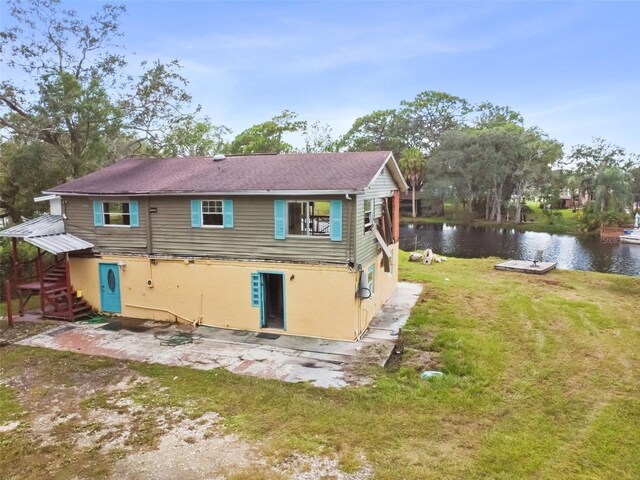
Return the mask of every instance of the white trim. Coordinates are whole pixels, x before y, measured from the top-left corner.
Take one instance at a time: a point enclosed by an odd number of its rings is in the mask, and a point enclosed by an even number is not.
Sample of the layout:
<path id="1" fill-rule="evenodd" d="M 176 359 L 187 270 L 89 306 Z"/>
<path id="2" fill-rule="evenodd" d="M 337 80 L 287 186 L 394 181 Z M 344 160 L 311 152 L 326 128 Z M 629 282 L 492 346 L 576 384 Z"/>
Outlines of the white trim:
<path id="1" fill-rule="evenodd" d="M 60 195 L 56 194 L 50 194 L 48 195 L 40 196 L 38 197 L 34 197 L 34 202 L 40 202 L 49 201 L 55 199 L 60 198 Z"/>
<path id="2" fill-rule="evenodd" d="M 223 199 L 201 199 L 200 204 L 201 228 L 212 228 L 216 229 L 220 228 L 224 228 L 224 203 Z M 222 216 L 222 224 L 218 225 L 205 225 L 204 220 L 204 202 L 220 202 L 221 207 L 222 211 L 218 214 Z M 215 215 L 219 212 L 210 213 L 209 211 L 208 215 Z"/>
<path id="3" fill-rule="evenodd" d="M 100 200 L 102 203 L 102 215 L 103 225 L 100 227 L 106 227 L 113 228 L 111 227 L 124 228 L 131 228 L 131 221 L 130 200 L 117 202 L 118 201 L 108 201 Z M 106 216 L 111 214 L 111 212 L 106 212 L 104 207 L 105 203 L 120 203 L 124 205 L 125 203 L 129 205 L 129 212 L 127 213 L 121 212 L 123 213 L 114 213 L 117 215 L 128 216 L 129 220 L 129 224 L 112 224 L 106 222 Z"/>

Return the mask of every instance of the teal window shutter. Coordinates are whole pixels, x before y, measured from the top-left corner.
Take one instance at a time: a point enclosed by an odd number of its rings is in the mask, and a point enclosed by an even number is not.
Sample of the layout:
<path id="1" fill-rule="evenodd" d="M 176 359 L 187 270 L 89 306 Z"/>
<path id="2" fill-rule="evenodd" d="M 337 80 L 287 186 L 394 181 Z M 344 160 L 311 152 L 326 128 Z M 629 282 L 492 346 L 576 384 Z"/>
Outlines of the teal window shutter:
<path id="1" fill-rule="evenodd" d="M 94 225 L 95 226 L 103 226 L 104 224 L 103 207 L 103 202 L 99 200 L 94 200 L 93 203 Z"/>
<path id="2" fill-rule="evenodd" d="M 286 202 L 283 200 L 274 200 L 274 238 L 278 240 L 285 239 L 286 231 Z"/>
<path id="3" fill-rule="evenodd" d="M 343 200 L 330 200 L 330 241 L 342 241 L 343 212 Z"/>
<path id="4" fill-rule="evenodd" d="M 202 226 L 202 219 L 201 210 L 202 204 L 200 200 L 191 200 L 191 226 L 194 227 L 198 227 L 198 228 Z"/>
<path id="5" fill-rule="evenodd" d="M 225 199 L 223 202 L 223 228 L 233 228 L 234 224 L 233 217 L 233 200 L 229 199 Z"/>
<path id="6" fill-rule="evenodd" d="M 130 222 L 130 226 L 133 227 L 139 227 L 139 213 L 138 202 L 139 201 L 133 200 L 129 202 Z"/>
<path id="7" fill-rule="evenodd" d="M 251 273 L 251 301 L 252 307 L 261 307 L 261 298 L 260 277 L 260 273 Z"/>

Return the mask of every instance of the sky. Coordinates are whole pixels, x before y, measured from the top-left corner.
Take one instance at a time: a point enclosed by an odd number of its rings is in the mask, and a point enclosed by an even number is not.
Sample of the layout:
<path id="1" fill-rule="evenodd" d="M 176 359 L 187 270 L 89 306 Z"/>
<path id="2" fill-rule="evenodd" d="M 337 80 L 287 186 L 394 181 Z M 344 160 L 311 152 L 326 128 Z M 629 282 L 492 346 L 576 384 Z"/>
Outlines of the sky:
<path id="1" fill-rule="evenodd" d="M 527 126 L 536 125 L 563 143 L 567 152 L 573 144 L 590 142 L 593 137 L 602 137 L 633 152 L 640 153 L 640 2 L 476 2 L 329 1 L 315 2 L 175 1 L 126 1 L 127 13 L 121 22 L 130 62 L 146 59 L 180 60 L 194 100 L 214 123 L 228 125 L 236 134 L 287 109 L 298 113 L 302 119 L 331 124 L 335 136 L 346 132 L 356 118 L 379 109 L 396 108 L 403 99 L 410 100 L 424 90 L 441 90 L 476 102 L 486 101 L 509 106 L 523 115 Z M 63 2 L 83 14 L 96 10 L 101 1 Z"/>

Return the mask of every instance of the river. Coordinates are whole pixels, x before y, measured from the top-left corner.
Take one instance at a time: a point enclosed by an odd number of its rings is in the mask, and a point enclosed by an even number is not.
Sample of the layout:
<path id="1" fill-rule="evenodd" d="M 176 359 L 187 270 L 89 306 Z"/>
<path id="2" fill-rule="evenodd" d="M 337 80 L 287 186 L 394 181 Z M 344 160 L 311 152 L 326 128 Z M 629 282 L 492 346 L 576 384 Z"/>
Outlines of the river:
<path id="1" fill-rule="evenodd" d="M 407 251 L 431 249 L 437 254 L 454 257 L 467 258 L 482 258 L 492 256 L 508 259 L 533 259 L 538 250 L 543 250 L 543 260 L 557 262 L 558 268 L 623 274 L 628 275 L 640 275 L 640 245 L 620 244 L 616 245 L 602 244 L 598 238 L 536 232 L 521 232 L 514 229 L 438 224 L 406 224 L 401 226 L 400 237 L 400 248 Z"/>

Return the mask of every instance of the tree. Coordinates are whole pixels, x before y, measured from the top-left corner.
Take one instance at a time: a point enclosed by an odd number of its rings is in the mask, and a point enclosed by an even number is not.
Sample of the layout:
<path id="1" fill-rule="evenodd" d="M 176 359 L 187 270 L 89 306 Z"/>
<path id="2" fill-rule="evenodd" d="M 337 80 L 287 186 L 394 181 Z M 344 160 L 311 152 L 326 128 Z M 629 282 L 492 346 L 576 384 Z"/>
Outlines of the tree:
<path id="1" fill-rule="evenodd" d="M 640 211 L 640 164 L 639 166 L 631 170 L 630 175 L 631 173 L 631 190 L 634 196 L 635 208 L 635 212 Z"/>
<path id="2" fill-rule="evenodd" d="M 419 93 L 412 101 L 402 101 L 400 114 L 406 122 L 406 137 L 411 147 L 419 147 L 428 157 L 438 145 L 443 134 L 448 131 L 461 126 L 470 110 L 470 106 L 467 100 L 444 92 L 434 91 L 426 91 Z"/>
<path id="3" fill-rule="evenodd" d="M 513 195 L 515 207 L 515 223 L 519 223 L 521 219 L 521 208 L 525 193 L 532 184 L 542 184 L 551 174 L 551 166 L 562 158 L 563 153 L 561 144 L 555 140 L 548 138 L 547 134 L 534 127 L 526 130 L 522 130 L 520 136 L 520 144 L 517 150 L 517 157 L 512 175 L 512 179 L 514 184 Z"/>
<path id="4" fill-rule="evenodd" d="M 594 138 L 591 145 L 582 144 L 574 146 L 568 160 L 573 164 L 575 175 L 581 180 L 581 191 L 590 193 L 594 202 L 593 209 L 595 214 L 607 212 L 619 212 L 631 206 L 633 199 L 633 178 L 632 169 L 640 162 L 637 155 L 627 153 L 624 148 L 609 143 L 601 138 Z"/>
<path id="5" fill-rule="evenodd" d="M 176 60 L 168 63 L 156 61 L 149 66 L 145 61 L 141 65 L 143 72 L 138 79 L 125 75 L 126 60 L 116 41 L 122 36 L 119 27 L 120 16 L 125 12 L 125 6 L 105 4 L 87 20 L 80 18 L 75 10 L 63 9 L 59 0 L 11 0 L 8 5 L 17 25 L 0 33 L 3 67 L 11 80 L 0 81 L 0 123 L 13 137 L 44 142 L 54 147 L 54 151 L 68 161 L 71 176 L 77 176 L 114 157 L 108 148 L 118 136 L 130 137 L 132 146 L 144 141 L 159 148 L 168 128 L 186 119 L 189 114 L 183 113 L 192 99 L 185 89 L 186 81 L 179 73 L 180 67 Z M 95 165 L 82 166 L 87 160 Z"/>
<path id="6" fill-rule="evenodd" d="M 480 146 L 471 131 L 455 129 L 447 132 L 442 136 L 440 145 L 432 155 L 435 165 L 445 166 L 446 175 L 440 179 L 443 184 L 447 184 L 453 187 L 455 195 L 471 213 L 475 202 L 479 199 L 487 189 L 484 180 L 486 167 Z"/>
<path id="7" fill-rule="evenodd" d="M 26 144 L 21 144 L 12 141 L 3 143 L 0 147 L 0 207 L 6 210 L 7 215 L 15 222 L 19 222 L 22 216 L 30 216 L 39 211 L 44 211 L 48 205 L 35 203 L 32 199 L 50 186 L 51 182 L 62 181 L 65 176 L 65 171 L 55 158 L 49 155 L 50 148 L 42 142 L 33 142 Z"/>
<path id="8" fill-rule="evenodd" d="M 328 124 L 323 124 L 318 120 L 317 120 L 306 126 L 303 133 L 303 137 L 305 142 L 305 147 L 304 151 L 307 153 L 328 152 L 336 151 L 337 146 L 336 141 L 332 136 L 332 127 Z"/>
<path id="9" fill-rule="evenodd" d="M 473 122 L 477 128 L 487 128 L 508 124 L 523 126 L 524 122 L 522 115 L 507 106 L 498 106 L 487 101 L 485 101 L 473 107 L 471 113 L 475 117 Z"/>
<path id="10" fill-rule="evenodd" d="M 55 167 L 61 176 L 49 176 L 46 187 L 88 173 L 136 150 L 156 155 L 160 152 L 167 135 L 172 128 L 189 122 L 194 112 L 187 112 L 192 99 L 185 89 L 187 82 L 179 73 L 180 67 L 177 62 L 141 62 L 141 76 L 126 75 L 127 62 L 118 41 L 122 35 L 119 25 L 125 6 L 105 4 L 88 18 L 81 18 L 74 10 L 63 8 L 59 0 L 8 0 L 9 13 L 14 19 L 14 26 L 0 32 L 1 61 L 4 80 L 0 81 L 0 127 L 5 138 L 25 148 L 36 149 L 35 144 L 45 145 L 46 157 Z M 14 187 L 4 175 L 0 187 L 5 193 L 4 202 L 11 202 L 7 192 Z M 15 158 L 35 158 L 23 152 L 7 160 L 13 162 Z M 16 184 L 20 191 L 30 191 L 31 184 Z M 10 206 L 17 212 L 23 203 Z"/>
<path id="11" fill-rule="evenodd" d="M 298 114 L 285 110 L 281 114 L 274 117 L 270 120 L 253 126 L 237 135 L 234 139 L 225 149 L 226 153 L 239 154 L 264 153 L 287 153 L 293 151 L 293 146 L 284 141 L 283 137 L 285 133 L 292 133 L 304 131 L 307 122 L 296 120 Z"/>
<path id="12" fill-rule="evenodd" d="M 417 214 L 416 209 L 416 191 L 421 188 L 426 172 L 426 164 L 425 157 L 419 148 L 414 147 L 412 148 L 406 148 L 402 150 L 399 162 L 400 169 L 411 187 L 412 195 L 412 216 L 415 218 Z"/>
<path id="13" fill-rule="evenodd" d="M 224 150 L 226 144 L 224 137 L 230 133 L 229 128 L 222 126 L 216 126 L 211 123 L 210 119 L 206 118 L 198 121 L 191 118 L 175 128 L 165 137 L 164 144 L 161 152 L 163 156 L 175 157 L 190 156 L 212 156 Z"/>
<path id="14" fill-rule="evenodd" d="M 620 168 L 614 167 L 607 167 L 597 173 L 594 179 L 594 194 L 593 203 L 596 212 L 623 212 L 629 207 L 633 200 L 631 188 L 631 174 Z"/>
<path id="15" fill-rule="evenodd" d="M 404 118 L 398 114 L 397 110 L 390 109 L 374 111 L 370 114 L 357 118 L 348 132 L 339 139 L 338 146 L 349 151 L 392 151 L 397 157 L 402 150 L 408 146 L 406 139 L 406 123 Z"/>

